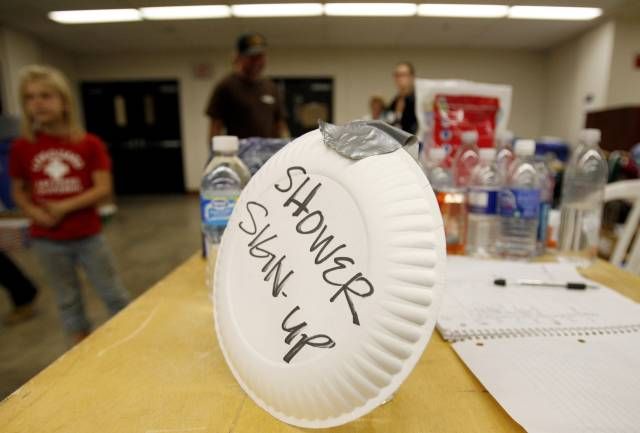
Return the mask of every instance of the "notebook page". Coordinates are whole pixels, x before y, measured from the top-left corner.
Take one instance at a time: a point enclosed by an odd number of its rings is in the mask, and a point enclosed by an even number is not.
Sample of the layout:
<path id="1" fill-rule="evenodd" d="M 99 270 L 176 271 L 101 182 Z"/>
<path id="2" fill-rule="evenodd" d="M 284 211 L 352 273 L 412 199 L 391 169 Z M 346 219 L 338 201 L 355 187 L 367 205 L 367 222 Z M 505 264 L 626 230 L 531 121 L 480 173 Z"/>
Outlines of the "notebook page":
<path id="1" fill-rule="evenodd" d="M 479 342 L 470 340 L 454 343 L 453 348 L 483 385 L 514 420 L 530 433 L 547 433 L 552 432 L 575 433 L 593 432 L 612 433 L 640 432 L 640 333 L 626 333 L 614 335 L 577 337 L 537 337 L 522 339 L 491 339 Z"/>
<path id="2" fill-rule="evenodd" d="M 570 331 L 578 329 L 605 329 L 636 326 L 640 325 L 640 305 L 608 288 L 582 277 L 571 264 L 553 263 L 533 263 L 509 261 L 481 260 L 463 257 L 450 257 L 447 266 L 447 286 L 437 326 L 444 339 L 455 340 L 476 336 L 515 335 L 536 335 Z M 534 279 L 552 282 L 578 281 L 600 286 L 596 289 L 578 290 L 550 287 L 534 287 L 510 285 L 506 287 L 497 286 L 492 283 L 497 278 L 505 278 L 508 282 L 520 279 Z"/>

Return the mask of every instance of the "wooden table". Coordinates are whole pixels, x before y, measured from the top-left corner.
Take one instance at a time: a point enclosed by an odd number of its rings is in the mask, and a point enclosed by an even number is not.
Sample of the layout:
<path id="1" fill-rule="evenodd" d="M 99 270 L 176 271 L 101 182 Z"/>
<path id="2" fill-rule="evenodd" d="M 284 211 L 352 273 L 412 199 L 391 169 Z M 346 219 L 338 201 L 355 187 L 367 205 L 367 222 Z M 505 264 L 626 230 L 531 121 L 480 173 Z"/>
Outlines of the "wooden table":
<path id="1" fill-rule="evenodd" d="M 227 368 L 216 340 L 209 293 L 204 286 L 204 262 L 199 256 L 194 256 L 140 297 L 134 303 L 15 392 L 0 404 L 0 429 L 3 433 L 24 432 L 106 433 L 277 432 L 305 431 L 278 421 L 259 408 L 245 395 Z M 427 432 L 448 433 L 524 431 L 505 412 L 457 357 L 449 344 L 435 331 L 426 351 L 413 372 L 391 401 L 355 422 L 330 430 L 337 432 Z M 597 262 L 584 274 L 615 289 L 640 302 L 640 278 L 624 272 L 605 262 Z"/>

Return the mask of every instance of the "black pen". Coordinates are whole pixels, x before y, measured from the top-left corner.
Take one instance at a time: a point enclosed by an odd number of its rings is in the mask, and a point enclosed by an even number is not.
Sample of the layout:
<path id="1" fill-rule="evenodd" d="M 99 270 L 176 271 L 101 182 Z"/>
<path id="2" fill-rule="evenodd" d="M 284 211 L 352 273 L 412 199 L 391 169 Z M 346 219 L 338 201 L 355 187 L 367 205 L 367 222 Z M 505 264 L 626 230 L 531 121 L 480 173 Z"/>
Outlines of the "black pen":
<path id="1" fill-rule="evenodd" d="M 570 282 L 562 283 L 546 282 L 539 280 L 517 280 L 514 282 L 508 284 L 512 285 L 528 286 L 545 287 L 557 287 L 564 288 L 572 290 L 585 290 L 590 288 L 595 289 L 599 287 L 595 285 L 590 285 L 585 283 L 579 282 Z M 499 278 L 494 280 L 494 285 L 501 286 L 508 286 L 507 280 L 503 278 Z"/>

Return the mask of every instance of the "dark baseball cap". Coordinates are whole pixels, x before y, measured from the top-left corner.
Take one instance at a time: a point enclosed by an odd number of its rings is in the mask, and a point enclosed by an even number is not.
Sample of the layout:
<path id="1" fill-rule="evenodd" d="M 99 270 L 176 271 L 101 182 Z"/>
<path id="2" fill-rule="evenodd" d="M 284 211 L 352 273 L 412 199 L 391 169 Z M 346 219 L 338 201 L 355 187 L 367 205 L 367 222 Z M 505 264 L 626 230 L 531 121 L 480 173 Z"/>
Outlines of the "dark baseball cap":
<path id="1" fill-rule="evenodd" d="M 267 45 L 266 39 L 263 35 L 256 33 L 248 33 L 240 36 L 237 41 L 237 48 L 238 54 L 248 56 L 256 55 L 264 53 L 266 49 Z"/>

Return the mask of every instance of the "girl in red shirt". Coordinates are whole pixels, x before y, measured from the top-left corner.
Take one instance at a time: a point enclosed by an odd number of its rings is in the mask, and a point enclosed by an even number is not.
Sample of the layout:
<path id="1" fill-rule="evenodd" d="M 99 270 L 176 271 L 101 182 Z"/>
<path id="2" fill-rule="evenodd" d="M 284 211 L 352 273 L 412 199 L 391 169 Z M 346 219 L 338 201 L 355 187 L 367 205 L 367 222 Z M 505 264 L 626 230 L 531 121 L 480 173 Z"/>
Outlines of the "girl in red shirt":
<path id="1" fill-rule="evenodd" d="M 101 234 L 101 224 L 96 209 L 98 203 L 112 193 L 111 162 L 104 143 L 96 136 L 86 133 L 79 123 L 76 106 L 66 79 L 58 70 L 42 66 L 29 66 L 22 73 L 20 87 L 22 112 L 21 137 L 14 142 L 10 152 L 9 169 L 12 180 L 12 190 L 16 203 L 32 221 L 31 228 L 34 249 L 43 267 L 50 286 L 55 290 L 57 303 L 65 330 L 78 341 L 89 334 L 90 326 L 84 311 L 77 268 L 81 268 L 112 314 L 126 306 L 129 297 L 116 273 L 112 256 Z"/>

